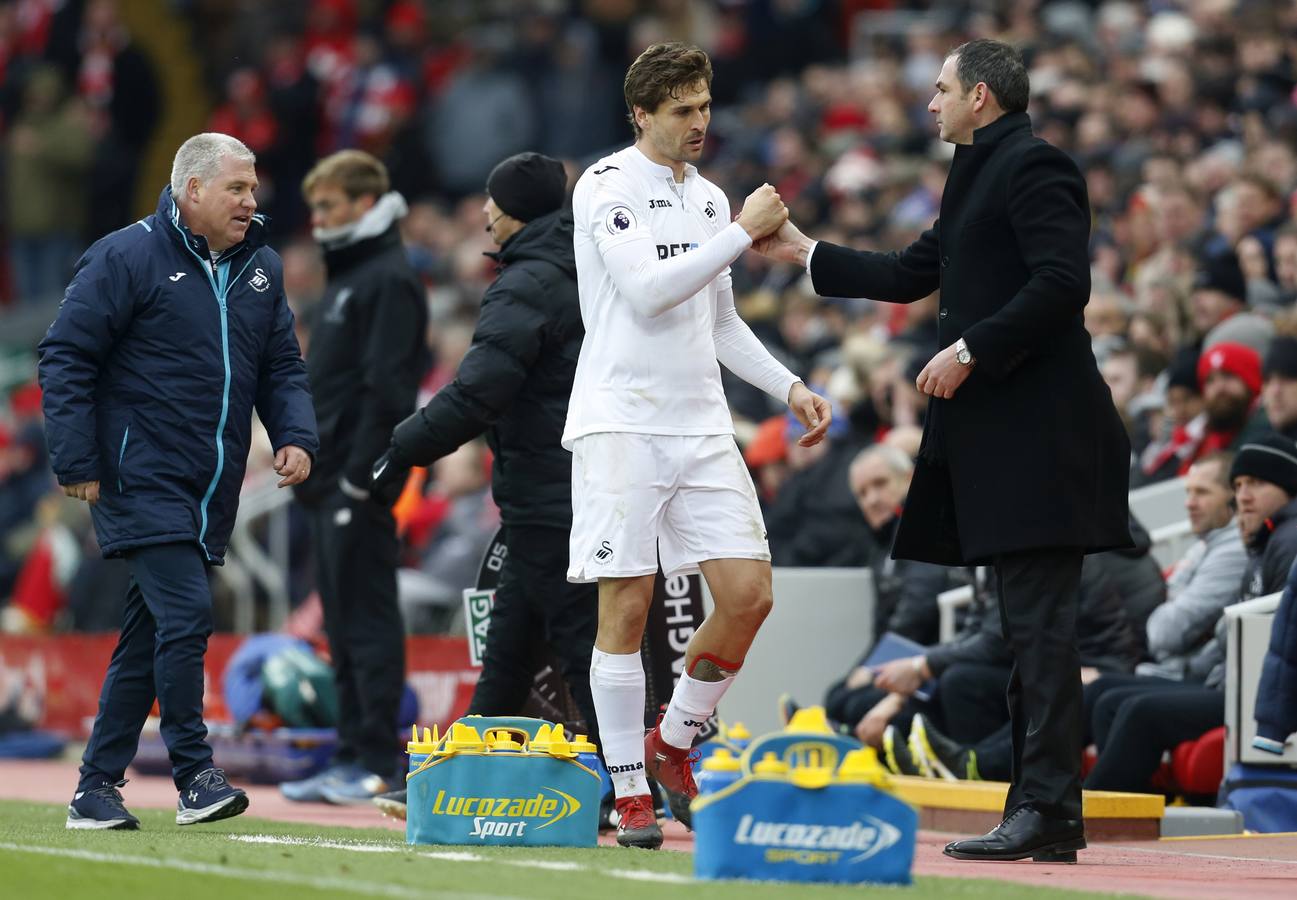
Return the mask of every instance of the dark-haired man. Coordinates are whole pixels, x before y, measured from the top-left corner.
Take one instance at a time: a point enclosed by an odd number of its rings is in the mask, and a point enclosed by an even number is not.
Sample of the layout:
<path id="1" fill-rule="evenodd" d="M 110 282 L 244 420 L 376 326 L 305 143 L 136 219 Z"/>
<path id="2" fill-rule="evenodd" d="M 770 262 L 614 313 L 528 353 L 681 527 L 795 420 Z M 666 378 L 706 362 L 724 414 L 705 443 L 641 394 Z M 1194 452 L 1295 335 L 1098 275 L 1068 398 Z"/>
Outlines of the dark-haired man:
<path id="1" fill-rule="evenodd" d="M 732 681 L 772 603 L 770 555 L 757 495 L 737 447 L 717 362 L 788 405 L 808 432 L 799 440 L 807 446 L 821 441 L 831 419 L 830 408 L 766 351 L 735 311 L 728 266 L 753 243 L 786 222 L 788 212 L 769 184 L 752 193 L 734 222 L 726 196 L 689 164 L 701 155 L 711 112 L 711 61 L 699 48 L 673 43 L 650 46 L 628 69 L 624 91 L 636 144 L 597 161 L 579 179 L 573 199 L 578 290 L 586 337 L 580 353 L 562 444 L 573 451 L 569 581 L 599 583 L 599 622 L 590 671 L 592 693 L 620 819 L 617 838 L 623 846 L 657 848 L 662 840 L 645 776 L 681 796 L 696 794 L 689 758 L 691 743 Z M 668 577 L 702 571 L 714 599 L 714 609 L 687 646 L 684 669 L 662 720 L 644 737 L 645 680 L 640 648 L 659 564 Z"/>
<path id="2" fill-rule="evenodd" d="M 1028 116 L 1029 80 L 1019 52 L 1001 41 L 977 40 L 957 48 L 944 61 L 930 105 L 942 139 L 957 145 L 936 224 L 905 250 L 892 254 L 860 252 L 808 239 L 789 222 L 757 248 L 777 259 L 807 265 L 818 294 L 911 303 L 940 289 L 939 352 L 918 375 L 917 387 L 931 397 L 920 457 L 892 552 L 896 557 L 946 564 L 989 562 L 995 567 L 1003 631 L 1015 659 L 1008 690 L 1013 736 L 1013 778 L 1000 827 L 978 839 L 952 842 L 945 851 L 955 858 L 1072 861 L 1085 842 L 1081 811 L 1081 684 L 1076 632 L 1082 555 L 1131 545 L 1127 508 L 1129 441 L 1098 370 L 1081 316 L 1090 294 L 1088 201 L 1085 180 L 1068 156 L 1032 134 Z"/>
<path id="3" fill-rule="evenodd" d="M 565 578 L 568 537 L 571 523 L 571 454 L 559 443 L 584 330 L 580 318 L 570 212 L 565 209 L 568 177 L 560 160 L 527 151 L 502 160 L 489 174 L 483 214 L 498 252 L 489 254 L 502 269 L 485 293 L 472 343 L 451 383 L 393 430 L 389 449 L 374 465 L 373 490 L 402 485 L 411 465 L 430 465 L 484 432 L 494 456 L 491 490 L 499 509 L 507 551 L 494 601 L 481 674 L 469 705 L 469 715 L 520 715 L 534 683 L 536 649 L 547 644 L 595 743 L 600 743 L 590 692 L 589 665 L 596 625 L 597 591 L 591 584 L 569 584 Z"/>
<path id="4" fill-rule="evenodd" d="M 1261 400 L 1270 426 L 1279 433 L 1291 439 L 1297 439 L 1297 338 L 1281 334 L 1273 339 L 1265 355 L 1262 371 L 1263 377 Z"/>

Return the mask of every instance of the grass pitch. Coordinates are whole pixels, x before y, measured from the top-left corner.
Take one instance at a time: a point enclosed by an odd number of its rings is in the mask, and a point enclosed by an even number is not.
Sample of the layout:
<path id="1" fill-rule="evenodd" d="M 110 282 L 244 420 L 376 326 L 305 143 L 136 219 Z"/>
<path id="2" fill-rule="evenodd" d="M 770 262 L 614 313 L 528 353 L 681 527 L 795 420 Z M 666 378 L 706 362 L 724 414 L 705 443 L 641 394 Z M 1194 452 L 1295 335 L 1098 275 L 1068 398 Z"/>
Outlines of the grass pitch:
<path id="1" fill-rule="evenodd" d="M 136 810 L 142 830 L 131 832 L 65 830 L 65 807 L 0 801 L 0 895 L 27 900 L 80 897 L 96 900 L 225 900 L 264 897 L 352 900 L 360 896 L 406 900 L 583 900 L 612 896 L 619 900 L 689 897 L 698 900 L 894 897 L 917 898 L 995 898 L 999 900 L 1096 897 L 1101 895 L 1041 888 L 980 879 L 917 878 L 913 888 L 799 885 L 758 882 L 693 882 L 691 854 L 667 851 L 652 852 L 605 848 L 588 849 L 407 846 L 400 833 L 388 830 L 325 827 L 241 817 L 206 825 L 176 827 L 171 811 Z"/>

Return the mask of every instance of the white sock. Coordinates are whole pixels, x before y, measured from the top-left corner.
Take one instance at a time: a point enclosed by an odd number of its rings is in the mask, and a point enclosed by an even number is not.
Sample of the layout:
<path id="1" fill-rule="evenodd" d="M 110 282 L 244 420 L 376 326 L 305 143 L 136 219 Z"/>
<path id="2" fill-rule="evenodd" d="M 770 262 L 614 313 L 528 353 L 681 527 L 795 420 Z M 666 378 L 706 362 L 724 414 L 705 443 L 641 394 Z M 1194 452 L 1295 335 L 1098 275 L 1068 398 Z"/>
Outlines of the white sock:
<path id="1" fill-rule="evenodd" d="M 649 790 L 644 770 L 644 734 L 645 676 L 639 651 L 628 654 L 608 654 L 595 648 L 591 656 L 590 681 L 594 705 L 600 728 L 603 755 L 614 789 L 617 798 L 648 794 Z"/>
<path id="2" fill-rule="evenodd" d="M 660 732 L 664 741 L 671 746 L 682 749 L 690 748 L 695 737 L 705 721 L 713 714 L 720 700 L 734 680 L 734 675 L 718 681 L 700 681 L 683 672 L 674 690 L 666 712 L 660 724 Z"/>

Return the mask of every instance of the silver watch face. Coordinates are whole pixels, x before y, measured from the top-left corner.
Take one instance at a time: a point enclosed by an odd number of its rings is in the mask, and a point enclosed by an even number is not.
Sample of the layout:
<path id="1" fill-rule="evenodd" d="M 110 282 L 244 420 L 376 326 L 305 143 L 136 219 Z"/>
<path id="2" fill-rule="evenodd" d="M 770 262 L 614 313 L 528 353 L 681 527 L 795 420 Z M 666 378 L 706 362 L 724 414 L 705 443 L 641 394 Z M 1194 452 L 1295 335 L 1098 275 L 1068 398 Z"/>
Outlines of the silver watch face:
<path id="1" fill-rule="evenodd" d="M 969 350 L 965 348 L 957 349 L 957 355 L 956 357 L 958 362 L 963 365 L 968 365 L 971 361 L 971 354 Z"/>

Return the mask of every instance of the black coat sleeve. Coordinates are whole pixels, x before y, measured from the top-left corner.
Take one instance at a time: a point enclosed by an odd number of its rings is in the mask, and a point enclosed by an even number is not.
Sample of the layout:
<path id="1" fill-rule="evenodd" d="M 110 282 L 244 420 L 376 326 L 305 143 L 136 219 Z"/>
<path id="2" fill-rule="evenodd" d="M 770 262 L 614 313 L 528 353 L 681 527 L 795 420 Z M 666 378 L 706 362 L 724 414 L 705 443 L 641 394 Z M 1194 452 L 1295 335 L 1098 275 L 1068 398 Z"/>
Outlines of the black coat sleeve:
<path id="1" fill-rule="evenodd" d="M 1001 380 L 1032 352 L 1042 348 L 1085 308 L 1090 292 L 1090 270 L 1088 252 L 1090 217 L 1085 183 L 1077 167 L 1064 153 L 1046 143 L 1028 149 L 1010 179 L 1008 207 L 1009 224 L 1029 275 L 1025 284 L 999 311 L 966 330 L 963 336 L 977 361 L 978 370 L 993 380 Z"/>
<path id="2" fill-rule="evenodd" d="M 426 465 L 450 453 L 464 443 L 484 433 L 509 409 L 541 352 L 547 320 L 543 310 L 523 297 L 537 297 L 543 286 L 524 270 L 505 271 L 486 292 L 471 346 L 462 361 L 453 382 L 444 388 L 423 408 L 400 423 L 393 432 L 391 446 L 394 461 L 401 465 Z"/>
<path id="3" fill-rule="evenodd" d="M 939 222 L 937 222 L 903 251 L 886 253 L 854 250 L 823 241 L 816 243 L 811 257 L 810 270 L 815 291 L 818 295 L 836 297 L 860 297 L 889 302 L 911 302 L 924 298 L 937 290 L 940 281 Z"/>
<path id="4" fill-rule="evenodd" d="M 342 474 L 352 485 L 361 486 L 368 484 L 372 464 L 387 448 L 392 431 L 414 405 L 421 369 L 425 297 L 420 284 L 414 279 L 393 273 L 374 286 L 375 295 L 369 322 L 368 339 L 363 351 L 361 367 L 363 381 L 361 402 L 357 406 L 361 413 Z"/>

